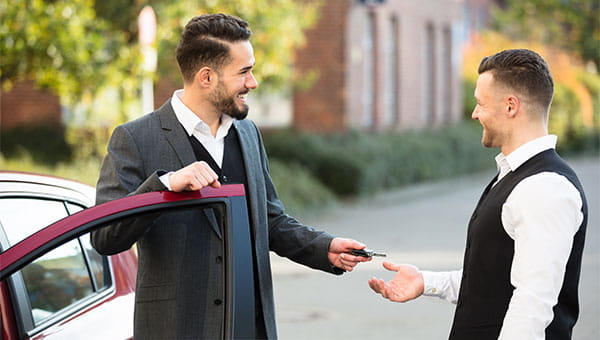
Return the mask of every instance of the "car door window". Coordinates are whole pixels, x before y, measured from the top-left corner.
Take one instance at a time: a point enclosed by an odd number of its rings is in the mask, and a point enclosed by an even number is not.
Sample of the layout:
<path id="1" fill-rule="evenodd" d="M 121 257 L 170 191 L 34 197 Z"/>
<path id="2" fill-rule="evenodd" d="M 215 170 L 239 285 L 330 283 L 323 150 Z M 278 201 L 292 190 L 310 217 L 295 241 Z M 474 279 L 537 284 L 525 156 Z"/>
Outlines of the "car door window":
<path id="1" fill-rule="evenodd" d="M 55 313 L 93 293 L 93 287 L 78 240 L 75 239 L 41 257 L 21 270 L 29 298 L 32 315 L 36 326 L 43 320 Z"/>
<path id="2" fill-rule="evenodd" d="M 93 281 L 95 290 L 99 291 L 110 286 L 111 280 L 110 274 L 108 270 L 108 265 L 106 257 L 101 255 L 92 247 L 90 234 L 89 233 L 79 238 L 83 247 L 84 253 L 88 261 L 90 270 L 94 281 Z"/>
<path id="3" fill-rule="evenodd" d="M 8 239 L 10 245 L 13 245 L 47 225 L 48 225 L 69 215 L 66 210 L 63 201 L 33 198 L 18 197 L 12 198 L 2 198 L 0 201 L 0 221 Z"/>
<path id="4" fill-rule="evenodd" d="M 108 267 L 107 258 L 101 255 L 92 247 L 91 242 L 90 234 L 86 234 L 80 238 L 86 258 L 87 258 L 94 281 L 95 289 L 100 290 L 110 285 L 110 274 L 107 269 Z M 82 206 L 70 202 L 66 202 L 66 206 L 69 213 L 71 215 L 84 209 Z"/>

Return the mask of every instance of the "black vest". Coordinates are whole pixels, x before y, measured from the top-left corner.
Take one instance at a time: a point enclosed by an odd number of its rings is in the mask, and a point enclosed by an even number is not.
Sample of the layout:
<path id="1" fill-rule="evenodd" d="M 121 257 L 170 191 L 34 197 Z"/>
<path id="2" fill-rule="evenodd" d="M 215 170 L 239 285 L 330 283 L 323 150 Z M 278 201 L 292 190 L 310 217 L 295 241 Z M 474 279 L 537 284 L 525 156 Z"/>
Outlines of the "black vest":
<path id="1" fill-rule="evenodd" d="M 516 185 L 524 179 L 541 172 L 555 172 L 567 178 L 579 191 L 583 203 L 582 210 L 584 218 L 575 236 L 557 304 L 553 309 L 554 317 L 551 323 L 546 329 L 546 339 L 570 339 L 573 327 L 577 319 L 579 311 L 578 300 L 578 287 L 587 220 L 587 205 L 583 189 L 575 173 L 560 157 L 554 150 L 550 149 L 535 156 L 524 163 L 515 171 L 508 174 L 492 188 L 496 178 L 487 186 L 472 216 L 469 225 L 463 267 L 463 275 L 450 339 L 462 340 L 471 339 L 476 340 L 497 339 L 514 289 L 510 282 L 510 273 L 514 250 L 514 241 L 506 234 L 501 221 L 502 206 Z"/>
<path id="2" fill-rule="evenodd" d="M 253 233 L 248 230 L 248 237 L 250 237 L 250 244 L 242 244 L 234 245 L 234 251 L 237 252 L 242 248 L 250 247 L 251 256 L 245 258 L 246 264 L 250 261 L 252 265 L 243 265 L 240 267 L 245 268 L 245 273 L 242 272 L 243 282 L 238 282 L 237 286 L 241 288 L 241 292 L 237 290 L 237 298 L 244 300 L 239 305 L 243 307 L 240 311 L 244 315 L 245 319 L 253 317 L 255 321 L 254 325 L 244 324 L 239 325 L 240 333 L 234 331 L 234 338 L 262 339 L 266 339 L 266 329 L 262 312 L 262 308 L 258 283 L 254 245 Z M 189 135 L 189 140 L 192 146 L 197 160 L 207 162 L 219 177 L 220 184 L 243 184 L 247 194 L 248 192 L 248 184 L 240 142 L 235 126 L 232 126 L 224 140 L 224 150 L 222 163 L 222 167 L 219 166 L 209 153 L 195 137 Z M 249 205 L 250 201 L 248 195 L 246 201 L 248 205 L 248 215 L 250 221 L 251 219 L 251 211 Z M 252 293 L 243 287 L 251 287 Z M 248 296 L 250 294 L 254 295 L 252 297 Z M 236 318 L 236 322 L 241 320 Z"/>

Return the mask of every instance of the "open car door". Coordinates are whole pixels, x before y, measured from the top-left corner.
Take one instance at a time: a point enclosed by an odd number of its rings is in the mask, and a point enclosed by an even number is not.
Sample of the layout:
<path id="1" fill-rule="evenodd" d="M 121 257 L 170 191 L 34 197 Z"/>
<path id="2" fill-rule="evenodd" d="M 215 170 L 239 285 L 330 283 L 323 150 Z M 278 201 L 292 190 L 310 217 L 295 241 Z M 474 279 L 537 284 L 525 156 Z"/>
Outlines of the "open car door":
<path id="1" fill-rule="evenodd" d="M 0 249 L 0 284 L 5 285 L 10 284 L 11 279 L 24 267 L 68 242 L 99 228 L 133 218 L 154 218 L 159 215 L 201 209 L 213 209 L 218 216 L 217 221 L 223 234 L 224 296 L 225 317 L 223 321 L 224 339 L 234 339 L 236 326 L 240 327 L 255 320 L 244 320 L 244 313 L 236 314 L 236 310 L 243 310 L 243 301 L 236 301 L 234 254 L 232 247 L 234 240 L 233 228 L 249 228 L 247 208 L 243 184 L 223 185 L 220 189 L 206 188 L 199 191 L 179 193 L 167 192 L 154 192 L 131 196 L 109 202 L 86 209 L 58 221 L 44 228 L 6 249 Z"/>

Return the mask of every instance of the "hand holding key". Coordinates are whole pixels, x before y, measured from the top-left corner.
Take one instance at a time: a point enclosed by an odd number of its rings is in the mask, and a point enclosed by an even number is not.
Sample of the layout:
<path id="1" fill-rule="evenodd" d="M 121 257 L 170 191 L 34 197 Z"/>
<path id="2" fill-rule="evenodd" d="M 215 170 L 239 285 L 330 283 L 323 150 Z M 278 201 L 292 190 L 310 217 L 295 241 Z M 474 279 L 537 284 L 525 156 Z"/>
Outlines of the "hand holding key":
<path id="1" fill-rule="evenodd" d="M 331 241 L 328 253 L 328 258 L 331 264 L 336 267 L 348 271 L 352 271 L 357 264 L 361 262 L 366 262 L 372 260 L 372 257 L 359 256 L 351 254 L 351 250 L 363 249 L 367 246 L 353 239 L 335 238 Z"/>

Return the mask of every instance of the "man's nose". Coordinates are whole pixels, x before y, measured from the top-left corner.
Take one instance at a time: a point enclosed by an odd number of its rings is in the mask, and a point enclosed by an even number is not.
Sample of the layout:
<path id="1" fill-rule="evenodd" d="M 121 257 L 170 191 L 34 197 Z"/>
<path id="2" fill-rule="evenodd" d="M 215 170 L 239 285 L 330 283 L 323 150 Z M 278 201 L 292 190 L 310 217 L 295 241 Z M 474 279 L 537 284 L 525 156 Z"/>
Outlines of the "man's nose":
<path id="1" fill-rule="evenodd" d="M 476 106 L 473 111 L 472 114 L 472 119 L 477 120 L 478 120 L 478 115 L 479 113 L 478 106 Z"/>
<path id="2" fill-rule="evenodd" d="M 250 76 L 246 83 L 246 88 L 253 89 L 254 89 L 258 87 L 258 83 L 256 79 L 252 73 L 250 73 Z"/>

